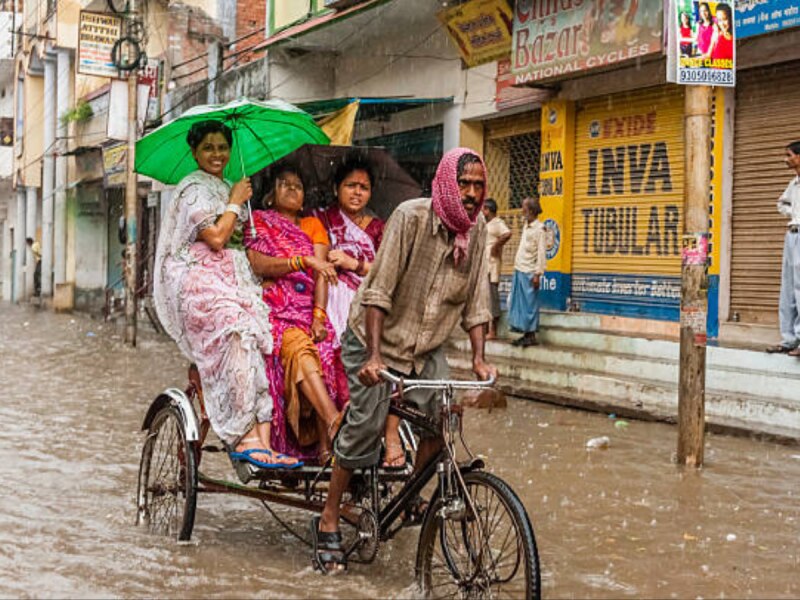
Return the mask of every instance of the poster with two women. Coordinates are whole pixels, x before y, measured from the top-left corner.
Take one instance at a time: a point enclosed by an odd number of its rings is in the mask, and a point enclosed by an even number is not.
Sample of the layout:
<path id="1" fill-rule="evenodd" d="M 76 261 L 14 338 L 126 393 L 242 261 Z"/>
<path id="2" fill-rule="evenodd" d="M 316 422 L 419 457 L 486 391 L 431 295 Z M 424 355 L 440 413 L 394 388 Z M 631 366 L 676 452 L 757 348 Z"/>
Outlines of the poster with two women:
<path id="1" fill-rule="evenodd" d="M 671 0 L 670 5 L 669 28 L 668 36 L 669 43 L 668 80 L 683 84 L 706 85 L 732 87 L 735 85 L 735 10 L 733 1 L 724 2 L 689 0 Z"/>

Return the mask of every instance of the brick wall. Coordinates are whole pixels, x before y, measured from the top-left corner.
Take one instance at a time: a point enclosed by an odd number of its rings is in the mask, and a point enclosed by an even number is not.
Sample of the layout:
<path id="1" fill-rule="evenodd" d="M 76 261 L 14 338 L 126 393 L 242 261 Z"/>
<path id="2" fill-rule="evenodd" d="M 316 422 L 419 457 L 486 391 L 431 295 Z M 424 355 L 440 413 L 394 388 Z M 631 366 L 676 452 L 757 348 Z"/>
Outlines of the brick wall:
<path id="1" fill-rule="evenodd" d="M 172 65 L 179 65 L 189 59 L 207 52 L 210 43 L 222 39 L 222 33 L 221 26 L 200 9 L 175 2 L 169 5 L 169 26 L 168 63 Z M 172 69 L 171 78 L 180 86 L 185 86 L 206 79 L 208 74 L 207 69 L 207 60 L 205 57 Z"/>
<path id="2" fill-rule="evenodd" d="M 240 39 L 245 36 L 252 33 L 253 35 L 237 43 L 234 47 L 230 48 L 229 53 L 242 51 L 252 47 L 266 39 L 266 25 L 267 21 L 266 8 L 266 0 L 239 0 L 237 4 L 236 25 L 236 39 Z M 259 58 L 261 54 L 255 54 L 251 52 L 244 52 L 234 58 L 225 62 L 226 69 L 234 64 L 238 66 Z"/>

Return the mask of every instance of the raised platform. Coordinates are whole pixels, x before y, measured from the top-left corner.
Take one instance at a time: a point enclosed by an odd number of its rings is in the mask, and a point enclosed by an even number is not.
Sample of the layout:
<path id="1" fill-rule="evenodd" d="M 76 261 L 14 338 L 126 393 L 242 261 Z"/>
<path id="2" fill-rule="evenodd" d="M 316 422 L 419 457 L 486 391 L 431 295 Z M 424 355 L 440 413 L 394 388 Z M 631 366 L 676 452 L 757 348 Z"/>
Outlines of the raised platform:
<path id="1" fill-rule="evenodd" d="M 633 323 L 614 323 L 620 327 L 610 331 L 608 317 L 579 313 L 543 313 L 539 346 L 524 349 L 511 346 L 509 341 L 517 336 L 513 334 L 506 340 L 488 342 L 486 353 L 500 371 L 500 387 L 509 394 L 622 415 L 675 422 L 677 418 L 678 397 L 679 347 L 676 337 L 666 329 L 660 337 L 646 328 L 644 333 L 631 330 Z M 709 347 L 707 352 L 706 397 L 706 419 L 710 428 L 750 432 L 785 439 L 800 440 L 800 360 L 783 355 L 768 355 L 759 346 L 759 350 L 736 347 Z M 459 338 L 452 343 L 448 356 L 451 366 L 458 370 L 470 370 L 471 354 L 467 338 Z"/>

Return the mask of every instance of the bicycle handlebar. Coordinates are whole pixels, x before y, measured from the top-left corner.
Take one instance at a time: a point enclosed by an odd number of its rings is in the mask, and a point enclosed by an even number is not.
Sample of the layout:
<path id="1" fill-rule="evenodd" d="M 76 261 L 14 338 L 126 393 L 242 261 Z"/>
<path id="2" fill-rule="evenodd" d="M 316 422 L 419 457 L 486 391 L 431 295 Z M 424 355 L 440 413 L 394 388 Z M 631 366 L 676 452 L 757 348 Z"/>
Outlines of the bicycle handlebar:
<path id="1" fill-rule="evenodd" d="M 403 385 L 404 387 L 418 389 L 422 388 L 429 389 L 461 389 L 465 390 L 482 389 L 486 389 L 492 387 L 496 381 L 495 377 L 484 381 L 446 380 L 435 380 L 407 379 L 393 374 L 386 370 L 381 370 L 379 373 L 384 380 L 395 385 Z"/>

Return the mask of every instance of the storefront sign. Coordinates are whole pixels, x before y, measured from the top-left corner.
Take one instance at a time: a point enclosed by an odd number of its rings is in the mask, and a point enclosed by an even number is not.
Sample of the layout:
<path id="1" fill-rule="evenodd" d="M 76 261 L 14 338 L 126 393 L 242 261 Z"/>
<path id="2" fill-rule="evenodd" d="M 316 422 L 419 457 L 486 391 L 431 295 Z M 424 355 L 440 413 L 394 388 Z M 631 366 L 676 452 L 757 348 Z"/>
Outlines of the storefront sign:
<path id="1" fill-rule="evenodd" d="M 103 166 L 105 187 L 122 187 L 126 185 L 127 169 L 127 143 L 121 143 L 109 146 L 103 148 Z"/>
<path id="2" fill-rule="evenodd" d="M 511 47 L 511 34 L 512 12 L 508 0 L 470 0 L 469 2 L 452 7 L 440 12 L 437 17 L 444 25 L 450 37 L 456 45 L 466 65 L 472 67 L 503 58 L 508 55 Z"/>
<path id="3" fill-rule="evenodd" d="M 681 84 L 710 85 L 730 87 L 735 86 L 735 48 L 734 11 L 732 2 L 722 2 L 691 0 L 673 0 L 670 11 L 670 59 L 668 63 L 668 80 Z"/>
<path id="4" fill-rule="evenodd" d="M 584 311 L 630 316 L 677 320 L 679 311 L 682 240 L 683 132 L 682 120 L 683 104 L 680 88 L 671 87 L 596 99 L 585 103 L 576 128 L 575 207 L 572 224 L 573 238 L 572 297 Z"/>
<path id="5" fill-rule="evenodd" d="M 735 0 L 736 12 L 735 18 L 737 37 L 741 39 L 753 36 L 769 33 L 800 26 L 800 6 L 796 0 Z"/>
<path id="6" fill-rule="evenodd" d="M 77 69 L 80 74 L 115 78 L 120 76 L 120 72 L 111 59 L 112 48 L 122 34 L 121 18 L 106 14 L 81 11 L 79 25 L 79 35 Z"/>
<path id="7" fill-rule="evenodd" d="M 540 284 L 543 306 L 562 310 L 566 309 L 570 286 L 571 256 L 570 239 L 563 234 L 570 231 L 569 225 L 572 211 L 573 183 L 574 104 L 559 99 L 544 103 L 542 107 L 539 195 L 543 213 L 541 218 L 545 225 L 547 240 L 547 269 Z"/>
<path id="8" fill-rule="evenodd" d="M 540 103 L 550 98 L 554 94 L 551 90 L 522 87 L 514 87 L 525 82 L 525 77 L 511 72 L 511 61 L 508 57 L 497 62 L 496 92 L 495 103 L 497 111 L 527 104 Z"/>
<path id="9" fill-rule="evenodd" d="M 547 80 L 577 72 L 611 65 L 661 51 L 662 47 L 663 5 L 659 1 L 620 0 L 605 2 L 582 0 L 518 0 L 515 7 L 512 46 L 512 72 L 524 75 L 527 81 Z"/>

